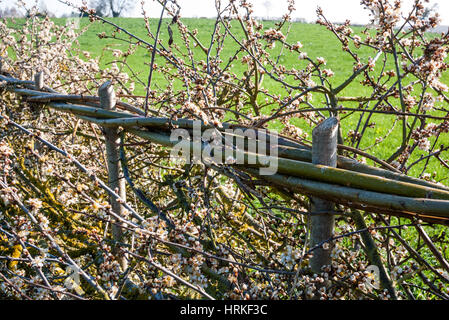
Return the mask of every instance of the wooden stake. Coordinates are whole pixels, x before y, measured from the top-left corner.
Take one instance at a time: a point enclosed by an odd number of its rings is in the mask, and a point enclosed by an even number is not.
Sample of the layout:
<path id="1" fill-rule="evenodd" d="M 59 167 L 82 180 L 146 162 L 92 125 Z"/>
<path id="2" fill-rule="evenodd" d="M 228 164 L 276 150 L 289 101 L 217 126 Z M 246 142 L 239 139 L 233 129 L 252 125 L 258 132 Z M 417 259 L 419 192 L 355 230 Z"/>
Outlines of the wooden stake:
<path id="1" fill-rule="evenodd" d="M 336 167 L 337 163 L 337 149 L 338 121 L 336 117 L 332 117 L 327 119 L 315 128 L 312 133 L 313 137 L 312 154 L 312 163 L 325 165 L 327 166 Z M 311 248 L 333 236 L 334 222 L 334 216 L 329 212 L 334 211 L 334 203 L 332 202 L 315 197 L 311 197 L 312 204 L 311 227 Z M 331 264 L 331 257 L 332 243 L 326 243 L 330 246 L 327 248 L 321 248 L 314 250 L 310 263 L 313 273 L 321 274 L 323 266 Z"/>
<path id="2" fill-rule="evenodd" d="M 40 91 L 41 90 L 44 88 L 44 83 L 43 72 L 41 71 L 34 75 L 35 89 Z"/>
<path id="3" fill-rule="evenodd" d="M 121 171 L 119 152 L 119 136 L 117 127 L 103 128 L 105 138 L 107 158 L 108 180 L 109 187 L 117 193 L 123 201 L 126 201 L 126 189 L 125 180 Z M 116 98 L 113 87 L 110 81 L 106 81 L 99 89 L 98 92 L 100 99 L 101 108 L 112 111 L 115 110 Z M 112 225 L 112 234 L 114 240 L 121 243 L 125 243 L 124 234 L 121 224 L 117 224 Z M 117 201 L 117 199 L 111 196 L 110 201 L 113 211 L 124 218 L 126 214 L 125 208 Z M 123 271 L 127 269 L 128 264 L 127 263 L 126 255 L 119 252 L 118 246 L 115 252 L 118 256 Z"/>

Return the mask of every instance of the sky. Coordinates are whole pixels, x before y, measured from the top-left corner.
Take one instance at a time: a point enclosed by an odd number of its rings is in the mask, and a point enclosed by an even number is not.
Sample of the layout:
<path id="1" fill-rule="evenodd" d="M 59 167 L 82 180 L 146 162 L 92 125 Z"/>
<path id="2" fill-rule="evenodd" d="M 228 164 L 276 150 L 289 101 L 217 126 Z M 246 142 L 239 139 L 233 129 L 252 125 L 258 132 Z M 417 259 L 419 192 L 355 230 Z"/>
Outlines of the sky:
<path id="1" fill-rule="evenodd" d="M 349 18 L 352 23 L 365 24 L 369 22 L 369 18 L 368 11 L 363 9 L 360 4 L 360 0 L 296 0 L 296 10 L 293 16 L 296 18 L 302 18 L 309 22 L 316 21 L 316 7 L 321 6 L 324 11 L 326 17 L 333 22 L 342 22 Z M 216 17 L 215 0 L 177 0 L 181 7 L 181 17 Z M 285 0 L 251 0 L 254 6 L 255 16 L 262 17 L 280 17 L 286 12 L 287 4 Z M 53 13 L 57 16 L 72 12 L 71 8 L 55 0 L 39 0 Z M 442 25 L 449 25 L 449 0 L 430 0 L 429 7 L 436 3 L 438 6 L 438 11 L 442 20 Z M 161 6 L 156 2 L 152 0 L 145 0 L 145 8 L 148 15 L 152 17 L 160 17 Z M 135 1 L 136 5 L 133 12 L 129 12 L 126 16 L 130 16 L 137 17 L 141 16 L 141 10 L 140 1 Z M 16 6 L 16 0 L 0 0 L 0 8 Z M 33 5 L 35 0 L 23 0 L 29 6 Z M 405 6 L 410 6 L 413 0 L 403 0 Z M 81 0 L 71 0 L 72 3 L 81 3 Z"/>

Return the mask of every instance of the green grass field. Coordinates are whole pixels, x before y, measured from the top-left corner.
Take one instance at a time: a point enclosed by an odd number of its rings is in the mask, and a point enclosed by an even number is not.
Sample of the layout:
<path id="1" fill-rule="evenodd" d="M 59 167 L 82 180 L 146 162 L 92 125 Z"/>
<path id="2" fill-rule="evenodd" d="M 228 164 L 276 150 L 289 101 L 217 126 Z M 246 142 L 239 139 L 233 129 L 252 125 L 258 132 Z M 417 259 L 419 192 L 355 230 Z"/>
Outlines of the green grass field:
<path id="1" fill-rule="evenodd" d="M 327 62 L 326 68 L 332 69 L 336 75 L 331 80 L 332 86 L 338 86 L 352 74 L 353 60 L 348 54 L 343 52 L 339 42 L 333 34 L 320 25 L 311 24 L 293 23 L 286 42 L 293 43 L 300 41 L 303 45 L 302 50 L 308 53 L 309 58 L 324 57 Z M 91 24 L 87 18 L 82 18 L 80 25 L 81 29 L 90 24 L 88 31 L 79 38 L 80 49 L 90 52 L 92 57 L 100 57 L 100 67 L 107 68 L 116 59 L 112 54 L 113 49 L 127 50 L 129 37 L 123 33 L 118 33 L 117 37 L 124 40 L 110 39 L 99 39 L 98 34 L 105 32 L 108 36 L 115 30 L 112 26 L 99 22 Z M 395 117 L 388 115 L 374 114 L 370 120 L 377 125 L 368 129 L 359 147 L 363 149 L 372 145 L 376 138 L 386 135 L 391 129 Z M 147 82 L 151 57 L 149 52 L 141 46 L 132 56 L 128 57 L 127 62 L 143 83 Z M 198 29 L 198 38 L 205 47 L 209 46 L 211 34 L 214 28 L 215 19 L 182 19 L 191 30 Z M 397 125 L 389 137 L 387 142 L 368 150 L 374 155 L 382 159 L 388 158 L 399 146 L 401 141 L 401 126 Z M 135 18 L 109 18 L 110 20 L 144 40 L 153 43 L 154 41 L 148 36 L 143 19 Z M 290 53 L 287 49 L 283 51 L 279 58 L 279 62 L 289 68 L 293 67 L 298 70 L 305 66 L 306 62 L 299 60 L 297 54 Z M 436 180 L 449 185 L 447 169 L 440 165 L 436 159 L 431 159 L 427 172 L 433 173 Z M 342 92 L 339 96 L 366 96 L 371 92 L 359 83 L 361 78 L 355 81 Z M 235 54 L 237 47 L 234 41 L 228 36 L 221 56 L 224 64 Z M 355 130 L 361 114 L 357 113 L 344 119 L 342 127 L 344 136 L 350 129 Z M 273 94 L 279 94 L 285 92 L 279 84 L 266 77 L 262 85 Z M 163 88 L 168 84 L 161 74 L 154 73 L 152 89 Z M 168 47 L 168 33 L 167 26 L 171 20 L 163 20 L 160 37 L 164 45 Z M 357 51 L 363 62 L 376 55 L 374 50 L 363 48 Z M 292 119 L 293 123 L 300 127 L 310 135 L 312 128 L 302 120 Z M 409 175 L 420 176 L 425 160 L 413 167 Z M 173 25 L 173 36 L 175 44 L 183 46 L 178 29 Z M 315 95 L 313 103 L 316 107 L 324 106 L 324 96 Z M 196 60 L 205 60 L 206 56 L 199 48 L 193 48 Z M 241 63 L 237 62 L 233 64 L 232 71 L 240 75 L 243 71 Z M 144 95 L 145 87 L 136 82 L 135 94 Z M 413 161 L 429 153 L 420 150 L 414 152 Z M 437 144 L 449 144 L 449 135 L 441 136 Z M 279 44 L 270 51 L 275 59 L 279 54 L 281 49 Z M 158 20 L 153 18 L 150 23 L 151 32 L 156 32 Z M 272 28 L 276 22 L 270 21 L 262 21 L 264 29 Z M 240 28 L 232 28 L 238 38 L 243 40 L 244 36 Z M 270 124 L 270 129 L 281 129 L 281 123 L 274 122 Z M 445 84 L 449 84 L 449 75 L 447 71 L 443 78 Z M 345 102 L 344 107 L 358 107 L 355 103 Z M 65 24 L 67 19 L 55 19 L 56 24 Z M 359 33 L 363 28 L 353 26 L 353 30 Z M 175 84 L 176 90 L 182 90 L 181 83 Z M 166 62 L 158 57 L 156 63 L 161 64 Z M 386 69 L 391 71 L 394 67 L 391 63 Z M 123 71 L 129 73 L 129 69 L 123 65 Z M 377 63 L 376 68 L 381 68 L 381 63 Z M 16 23 L 21 24 L 23 20 L 18 19 Z M 436 111 L 434 115 L 444 115 Z M 448 157 L 443 153 L 443 159 Z M 414 119 L 409 119 L 410 124 Z M 396 107 L 400 102 L 396 101 Z M 262 110 L 266 113 L 270 110 Z"/>

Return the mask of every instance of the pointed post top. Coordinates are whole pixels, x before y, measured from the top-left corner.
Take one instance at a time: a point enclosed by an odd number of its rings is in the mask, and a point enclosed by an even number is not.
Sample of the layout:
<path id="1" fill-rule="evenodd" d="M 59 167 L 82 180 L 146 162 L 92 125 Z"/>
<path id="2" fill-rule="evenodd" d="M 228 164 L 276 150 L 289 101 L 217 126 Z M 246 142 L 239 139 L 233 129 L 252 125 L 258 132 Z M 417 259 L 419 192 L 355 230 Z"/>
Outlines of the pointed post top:
<path id="1" fill-rule="evenodd" d="M 101 85 L 98 90 L 98 94 L 100 98 L 100 102 L 101 108 L 108 110 L 113 110 L 115 109 L 116 101 L 116 97 L 114 89 L 111 81 L 107 81 Z"/>
<path id="2" fill-rule="evenodd" d="M 44 82 L 43 73 L 41 70 L 34 75 L 34 81 L 36 90 L 42 90 L 44 87 Z"/>
<path id="3" fill-rule="evenodd" d="M 321 135 L 325 132 L 326 132 L 331 135 L 336 134 L 336 130 L 338 129 L 339 120 L 335 117 L 331 117 L 326 119 L 313 129 L 313 134 L 317 135 Z"/>
<path id="4" fill-rule="evenodd" d="M 313 143 L 312 144 L 312 163 L 316 164 L 320 164 L 329 166 L 336 167 L 337 157 L 337 141 L 339 120 L 335 117 L 331 117 L 326 119 L 316 127 L 313 129 L 312 134 Z"/>

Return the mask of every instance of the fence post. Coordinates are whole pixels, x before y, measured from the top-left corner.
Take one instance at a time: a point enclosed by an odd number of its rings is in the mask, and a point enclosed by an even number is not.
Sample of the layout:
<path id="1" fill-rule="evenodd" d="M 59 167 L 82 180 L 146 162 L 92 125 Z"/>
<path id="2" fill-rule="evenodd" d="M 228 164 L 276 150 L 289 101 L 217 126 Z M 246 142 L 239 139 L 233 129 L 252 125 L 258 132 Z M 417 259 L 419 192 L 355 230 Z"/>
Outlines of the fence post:
<path id="1" fill-rule="evenodd" d="M 44 75 L 42 71 L 38 71 L 40 72 L 35 73 L 33 77 L 34 85 L 35 90 L 41 91 L 44 87 Z M 30 108 L 33 112 L 33 114 L 36 110 L 37 115 L 38 123 L 40 123 L 42 119 L 43 115 L 41 106 L 38 106 L 40 105 L 34 103 L 30 103 Z M 40 154 L 43 147 L 43 145 L 39 140 L 35 140 L 35 150 Z"/>
<path id="2" fill-rule="evenodd" d="M 110 128 L 104 127 L 103 130 L 105 139 L 107 159 L 108 181 L 109 187 L 113 190 L 126 202 L 126 186 L 120 164 L 119 147 L 119 136 L 117 128 Z M 109 80 L 99 87 L 98 93 L 100 98 L 101 108 L 108 110 L 115 110 L 116 98 L 113 86 Z M 121 223 L 116 223 L 112 225 L 112 235 L 114 240 L 121 243 L 125 243 L 123 227 L 121 227 Z M 117 199 L 111 196 L 110 201 L 113 212 L 123 217 L 127 215 L 125 209 L 117 200 Z M 125 254 L 121 253 L 118 245 L 114 250 L 114 251 L 119 261 L 123 271 L 127 269 L 127 258 Z"/>
<path id="3" fill-rule="evenodd" d="M 333 167 L 337 167 L 337 146 L 338 120 L 334 116 L 324 121 L 315 128 L 312 133 L 312 164 L 320 164 Z M 313 196 L 311 199 L 312 206 L 311 207 L 312 214 L 310 219 L 311 223 L 310 228 L 311 248 L 333 236 L 334 222 L 334 215 L 328 212 L 334 211 L 334 203 Z M 319 274 L 322 272 L 322 267 L 331 263 L 331 257 L 332 243 L 328 243 L 329 247 L 325 249 L 321 247 L 313 251 L 313 255 L 310 261 L 310 265 L 313 272 Z"/>
<path id="4" fill-rule="evenodd" d="M 40 91 L 41 90 L 44 88 L 44 83 L 43 72 L 41 71 L 34 75 L 35 89 Z"/>

